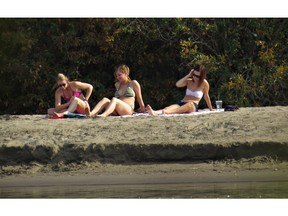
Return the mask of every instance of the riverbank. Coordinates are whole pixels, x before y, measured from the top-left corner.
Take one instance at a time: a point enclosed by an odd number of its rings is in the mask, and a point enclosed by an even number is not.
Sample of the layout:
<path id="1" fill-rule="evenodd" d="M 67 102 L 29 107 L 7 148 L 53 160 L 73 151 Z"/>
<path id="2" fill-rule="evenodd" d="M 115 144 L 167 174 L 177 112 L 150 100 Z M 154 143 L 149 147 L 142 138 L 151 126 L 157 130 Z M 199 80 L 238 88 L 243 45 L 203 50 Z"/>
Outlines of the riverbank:
<path id="1" fill-rule="evenodd" d="M 239 161 L 238 165 L 243 161 L 254 161 L 258 163 L 284 163 L 288 161 L 288 107 L 279 107 L 242 108 L 234 112 L 217 112 L 204 115 L 160 116 L 154 117 L 148 116 L 126 117 L 112 117 L 97 119 L 62 119 L 52 120 L 43 115 L 29 115 L 15 116 L 5 115 L 0 117 L 0 159 L 2 176 L 18 173 L 27 173 L 44 172 L 48 170 L 57 172 L 62 171 L 87 169 L 91 166 L 96 169 L 100 170 L 110 164 L 117 171 L 121 165 L 132 167 L 129 165 L 153 164 L 156 168 L 158 164 L 186 164 L 201 163 L 210 164 L 219 161 L 224 164 L 228 161 Z M 169 172 L 171 166 L 168 166 L 165 172 Z M 137 170 L 142 169 L 139 165 Z"/>

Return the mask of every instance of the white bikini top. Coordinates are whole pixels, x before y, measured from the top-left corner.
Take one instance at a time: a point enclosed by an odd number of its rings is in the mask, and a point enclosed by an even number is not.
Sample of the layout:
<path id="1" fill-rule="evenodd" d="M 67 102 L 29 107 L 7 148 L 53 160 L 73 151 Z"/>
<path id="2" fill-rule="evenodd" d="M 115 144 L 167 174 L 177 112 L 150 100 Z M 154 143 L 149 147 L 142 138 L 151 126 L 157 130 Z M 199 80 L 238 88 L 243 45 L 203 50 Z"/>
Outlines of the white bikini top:
<path id="1" fill-rule="evenodd" d="M 190 95 L 195 97 L 198 98 L 202 98 L 203 94 L 203 92 L 201 91 L 193 91 L 187 88 L 186 91 L 186 95 Z"/>

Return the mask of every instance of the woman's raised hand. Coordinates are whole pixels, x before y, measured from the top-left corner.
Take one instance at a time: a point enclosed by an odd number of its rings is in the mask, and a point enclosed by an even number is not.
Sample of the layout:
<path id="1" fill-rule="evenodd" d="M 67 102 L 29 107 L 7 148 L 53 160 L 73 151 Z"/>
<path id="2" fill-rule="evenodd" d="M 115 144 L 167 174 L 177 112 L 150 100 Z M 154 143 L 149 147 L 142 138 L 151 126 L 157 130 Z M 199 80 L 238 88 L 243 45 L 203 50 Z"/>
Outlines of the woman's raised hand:
<path id="1" fill-rule="evenodd" d="M 188 75 L 188 77 L 192 77 L 194 70 L 195 69 L 191 69 L 191 70 Z"/>

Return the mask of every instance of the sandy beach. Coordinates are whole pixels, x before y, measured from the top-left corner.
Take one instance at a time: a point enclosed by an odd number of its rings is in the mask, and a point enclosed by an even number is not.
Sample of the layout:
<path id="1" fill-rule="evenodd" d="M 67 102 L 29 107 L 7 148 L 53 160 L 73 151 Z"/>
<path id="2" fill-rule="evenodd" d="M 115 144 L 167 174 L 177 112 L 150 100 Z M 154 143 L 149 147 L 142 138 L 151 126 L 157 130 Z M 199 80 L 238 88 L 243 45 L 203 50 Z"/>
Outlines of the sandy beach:
<path id="1" fill-rule="evenodd" d="M 46 186 L 56 182 L 61 179 L 62 184 L 67 185 L 74 181 L 93 185 L 98 184 L 156 184 L 200 183 L 212 181 L 232 182 L 237 181 L 255 181 L 260 179 L 270 181 L 286 182 L 288 175 L 288 107 L 279 107 L 241 108 L 234 112 L 216 112 L 198 115 L 160 116 L 112 117 L 97 119 L 48 119 L 46 115 L 4 115 L 0 117 L 0 161 L 1 165 L 0 178 L 0 188 L 3 196 L 9 197 L 9 188 L 25 186 L 31 184 Z M 74 180 L 68 180 L 74 175 Z M 287 197 L 286 193 L 280 197 Z"/>
<path id="2" fill-rule="evenodd" d="M 89 168 L 91 164 L 98 164 L 98 168 L 104 164 L 124 165 L 150 163 L 154 164 L 180 162 L 201 162 L 241 160 L 253 160 L 257 157 L 261 161 L 288 161 L 288 107 L 279 107 L 242 108 L 234 112 L 218 112 L 202 115 L 160 116 L 112 117 L 97 119 L 62 119 L 52 120 L 43 115 L 25 115 L 17 116 L 5 115 L 0 117 L 0 152 L 1 174 L 10 173 L 18 173 L 27 172 L 32 167 L 39 171 L 50 168 L 55 171 L 63 169 L 83 169 L 83 166 Z"/>

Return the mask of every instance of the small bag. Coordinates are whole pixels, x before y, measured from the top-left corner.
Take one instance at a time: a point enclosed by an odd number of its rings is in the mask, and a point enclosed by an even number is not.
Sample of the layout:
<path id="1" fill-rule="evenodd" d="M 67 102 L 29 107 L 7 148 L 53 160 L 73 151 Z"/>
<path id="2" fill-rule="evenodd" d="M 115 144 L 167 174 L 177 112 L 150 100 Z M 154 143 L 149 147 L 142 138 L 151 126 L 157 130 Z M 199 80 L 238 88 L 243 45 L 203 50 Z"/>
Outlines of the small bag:
<path id="1" fill-rule="evenodd" d="M 239 109 L 237 106 L 233 105 L 227 105 L 224 110 L 225 111 L 235 111 Z"/>

